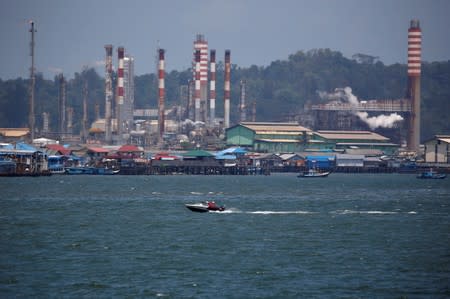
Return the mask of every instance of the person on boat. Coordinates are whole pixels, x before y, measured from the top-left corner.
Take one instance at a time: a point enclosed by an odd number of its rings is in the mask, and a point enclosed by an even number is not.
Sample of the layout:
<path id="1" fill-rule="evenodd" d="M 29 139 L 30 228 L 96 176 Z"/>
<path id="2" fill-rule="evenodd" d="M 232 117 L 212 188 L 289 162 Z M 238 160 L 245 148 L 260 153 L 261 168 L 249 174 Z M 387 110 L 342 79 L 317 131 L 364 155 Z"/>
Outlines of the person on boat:
<path id="1" fill-rule="evenodd" d="M 216 209 L 217 207 L 216 203 L 213 201 L 212 202 L 208 201 L 207 204 L 208 204 L 208 208 L 211 209 Z"/>

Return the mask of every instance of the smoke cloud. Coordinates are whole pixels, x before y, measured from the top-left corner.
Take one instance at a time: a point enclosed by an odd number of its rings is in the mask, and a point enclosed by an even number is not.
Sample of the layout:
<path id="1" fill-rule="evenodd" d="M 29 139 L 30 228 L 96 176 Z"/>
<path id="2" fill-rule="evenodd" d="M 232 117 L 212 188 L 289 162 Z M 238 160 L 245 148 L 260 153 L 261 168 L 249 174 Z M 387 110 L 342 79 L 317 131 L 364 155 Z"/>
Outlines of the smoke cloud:
<path id="1" fill-rule="evenodd" d="M 352 112 L 357 116 L 364 122 L 373 130 L 379 127 L 386 128 L 392 128 L 396 122 L 404 120 L 402 116 L 396 113 L 392 113 L 389 115 L 381 115 L 369 117 L 367 112 L 355 111 Z M 328 93 L 321 91 L 317 92 L 322 99 L 333 100 L 345 100 L 352 106 L 356 108 L 359 104 L 358 98 L 352 93 L 352 90 L 349 86 L 344 88 L 336 88 L 334 93 Z"/>

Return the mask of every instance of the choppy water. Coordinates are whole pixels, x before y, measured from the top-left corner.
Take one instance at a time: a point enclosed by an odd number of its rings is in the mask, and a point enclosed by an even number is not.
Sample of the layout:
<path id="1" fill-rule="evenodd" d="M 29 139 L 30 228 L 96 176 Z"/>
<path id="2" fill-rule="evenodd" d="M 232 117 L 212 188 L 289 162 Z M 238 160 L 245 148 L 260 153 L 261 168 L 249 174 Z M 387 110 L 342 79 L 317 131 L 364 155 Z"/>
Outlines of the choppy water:
<path id="1" fill-rule="evenodd" d="M 0 178 L 0 298 L 89 297 L 93 298 L 130 297 L 205 298 L 438 298 L 450 297 L 450 180 L 418 180 L 412 175 L 386 174 L 334 174 L 324 179 L 301 179 L 292 174 L 274 174 L 270 176 L 58 176 L 35 178 Z M 194 213 L 185 208 L 184 204 L 210 199 L 229 208 L 225 213 Z"/>

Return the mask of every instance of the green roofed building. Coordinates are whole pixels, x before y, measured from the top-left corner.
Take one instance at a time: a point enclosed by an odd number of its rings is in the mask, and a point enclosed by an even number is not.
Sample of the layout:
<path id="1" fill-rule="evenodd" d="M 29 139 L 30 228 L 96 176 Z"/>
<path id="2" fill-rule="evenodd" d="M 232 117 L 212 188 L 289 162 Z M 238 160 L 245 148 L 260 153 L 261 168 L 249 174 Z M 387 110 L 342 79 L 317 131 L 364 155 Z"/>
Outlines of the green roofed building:
<path id="1" fill-rule="evenodd" d="M 258 152 L 287 153 L 309 151 L 343 151 L 347 149 L 366 149 L 377 150 L 387 155 L 392 154 L 398 150 L 399 145 L 390 142 L 389 138 L 373 132 L 367 131 L 320 131 L 314 132 L 295 123 L 249 122 L 243 122 L 239 124 L 231 127 L 226 130 L 226 144 L 230 146 L 239 146 L 251 149 Z"/>
<path id="2" fill-rule="evenodd" d="M 319 150 L 328 149 L 339 151 L 339 150 L 354 149 L 374 149 L 379 150 L 385 154 L 389 155 L 392 154 L 398 150 L 399 146 L 398 144 L 391 143 L 389 138 L 388 138 L 376 133 L 368 131 L 330 131 L 320 131 L 314 132 L 310 141 L 309 142 L 309 149 L 315 149 Z"/>
<path id="3" fill-rule="evenodd" d="M 309 137 L 307 136 L 312 133 L 310 129 L 301 126 L 296 123 L 283 123 L 261 122 L 244 122 L 226 129 L 226 144 L 230 146 L 239 146 L 253 149 L 254 151 L 261 152 L 295 152 L 302 151 Z"/>

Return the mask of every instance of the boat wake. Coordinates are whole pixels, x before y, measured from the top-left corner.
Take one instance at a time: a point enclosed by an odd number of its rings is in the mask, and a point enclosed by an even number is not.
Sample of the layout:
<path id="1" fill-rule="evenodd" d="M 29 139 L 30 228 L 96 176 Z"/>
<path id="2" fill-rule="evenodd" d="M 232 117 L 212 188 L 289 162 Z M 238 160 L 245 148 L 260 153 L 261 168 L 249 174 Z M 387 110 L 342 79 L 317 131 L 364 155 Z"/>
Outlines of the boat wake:
<path id="1" fill-rule="evenodd" d="M 258 214 L 267 215 L 278 214 L 282 215 L 291 214 L 315 214 L 315 212 L 306 211 L 302 211 L 301 210 L 297 211 L 259 211 L 247 212 L 245 213 L 252 214 Z"/>
<path id="2" fill-rule="evenodd" d="M 270 211 L 272 210 L 264 211 L 243 211 L 238 209 L 232 208 L 228 208 L 224 211 L 210 211 L 210 213 L 231 214 L 242 214 L 265 215 L 303 215 L 320 214 L 320 212 L 316 212 L 300 210 L 290 211 Z M 383 215 L 406 214 L 417 214 L 417 212 L 415 211 L 400 212 L 396 211 L 384 211 L 372 210 L 374 211 L 369 210 L 365 211 L 349 210 L 338 210 L 336 211 L 327 212 L 330 214 L 345 215 L 357 214 L 368 215 Z"/>
<path id="3" fill-rule="evenodd" d="M 211 211 L 209 212 L 224 214 L 246 214 L 267 215 L 277 215 L 302 214 L 300 215 L 307 214 L 316 214 L 316 212 L 304 211 L 253 211 L 242 211 L 238 209 L 232 208 L 228 208 L 224 211 Z"/>
<path id="4" fill-rule="evenodd" d="M 384 215 L 399 214 L 403 213 L 412 214 L 417 214 L 417 212 L 413 211 L 406 212 L 390 211 L 382 211 L 376 210 L 372 211 L 370 210 L 366 211 L 362 210 L 361 211 L 355 210 L 339 210 L 330 212 L 332 214 L 346 215 L 347 214 L 363 214 Z"/>

